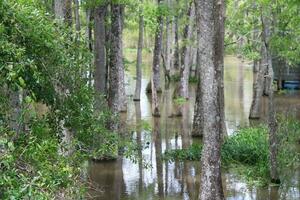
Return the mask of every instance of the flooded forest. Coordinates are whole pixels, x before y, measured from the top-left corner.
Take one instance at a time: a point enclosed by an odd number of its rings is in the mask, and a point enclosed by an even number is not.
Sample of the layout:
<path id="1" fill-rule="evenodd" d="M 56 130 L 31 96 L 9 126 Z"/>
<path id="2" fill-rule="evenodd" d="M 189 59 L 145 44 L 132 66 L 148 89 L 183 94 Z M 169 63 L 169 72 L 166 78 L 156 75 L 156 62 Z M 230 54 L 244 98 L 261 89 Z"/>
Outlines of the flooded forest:
<path id="1" fill-rule="evenodd" d="M 294 0 L 90 0 L 0 0 L 0 200 L 42 200 L 46 199 L 65 200 L 274 200 L 300 200 L 300 1 Z"/>

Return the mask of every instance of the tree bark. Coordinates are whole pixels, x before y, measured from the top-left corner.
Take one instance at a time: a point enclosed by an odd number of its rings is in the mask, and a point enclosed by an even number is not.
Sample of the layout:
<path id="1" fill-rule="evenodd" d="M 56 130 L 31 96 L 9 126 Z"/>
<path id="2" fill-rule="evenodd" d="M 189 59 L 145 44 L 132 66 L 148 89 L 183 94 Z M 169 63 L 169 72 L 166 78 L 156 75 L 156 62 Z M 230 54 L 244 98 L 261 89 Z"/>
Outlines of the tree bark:
<path id="1" fill-rule="evenodd" d="M 261 13 L 261 17 L 263 32 L 262 36 L 263 40 L 264 57 L 266 57 L 266 61 L 265 65 L 266 65 L 268 70 L 268 74 L 266 77 L 266 83 L 268 83 L 268 116 L 269 138 L 269 146 L 270 168 L 270 172 L 271 182 L 279 184 L 280 182 L 277 166 L 278 141 L 277 136 L 277 128 L 276 113 L 274 105 L 274 92 L 273 87 L 274 75 L 272 63 L 272 56 L 269 43 L 271 36 L 271 21 L 266 17 L 264 13 Z"/>
<path id="2" fill-rule="evenodd" d="M 80 9 L 79 0 L 74 0 L 75 8 L 74 7 L 75 22 L 75 26 L 77 33 L 79 33 L 81 28 L 80 19 Z"/>
<path id="3" fill-rule="evenodd" d="M 155 45 L 153 55 L 152 77 L 151 80 L 152 100 L 152 112 L 153 116 L 154 116 L 160 117 L 159 104 L 157 92 L 161 92 L 160 83 L 160 60 L 162 49 L 162 41 L 163 23 L 163 19 L 161 15 L 157 15 L 157 22 L 158 24 L 155 35 Z M 162 2 L 162 0 L 158 0 L 158 6 L 160 6 Z"/>
<path id="4" fill-rule="evenodd" d="M 174 59 L 174 69 L 177 70 L 179 69 L 180 65 L 180 58 L 179 41 L 179 21 L 178 12 L 175 16 L 174 25 L 175 25 L 175 29 L 174 33 L 175 37 L 175 42 Z M 178 0 L 176 1 L 178 4 Z"/>
<path id="5" fill-rule="evenodd" d="M 183 39 L 184 37 L 184 43 L 182 51 L 182 58 L 183 64 L 181 65 L 180 72 L 180 80 L 179 93 L 180 97 L 187 99 L 189 99 L 189 78 L 190 50 L 188 43 L 190 40 L 192 36 L 192 31 L 194 16 L 194 11 L 195 13 L 194 7 L 194 3 L 191 1 L 189 4 L 188 13 L 187 11 L 187 16 L 189 20 L 188 24 L 185 27 L 184 34 Z"/>
<path id="6" fill-rule="evenodd" d="M 111 44 L 110 55 L 109 88 L 109 96 L 108 103 L 110 108 L 113 115 L 113 116 L 117 116 L 120 109 L 120 81 L 119 70 L 121 69 L 122 65 L 122 54 L 121 47 L 122 49 L 121 40 L 122 40 L 121 35 L 121 24 L 120 5 L 112 2 L 111 7 Z M 114 131 L 118 130 L 118 124 L 114 122 L 110 124 L 110 129 Z"/>
<path id="7" fill-rule="evenodd" d="M 106 95 L 107 93 L 107 77 L 106 56 L 106 50 L 105 43 L 106 45 L 105 36 L 105 21 L 107 5 L 100 5 L 95 8 L 94 13 L 94 28 L 95 26 L 94 35 L 94 51 L 95 61 L 94 59 L 95 64 L 94 81 L 94 85 L 95 91 L 97 95 Z"/>
<path id="8" fill-rule="evenodd" d="M 220 69 L 223 65 L 219 64 L 221 59 L 224 46 L 222 40 L 223 36 L 221 31 L 224 21 L 222 14 L 222 7 L 225 5 L 223 0 L 198 0 L 197 6 L 199 18 L 200 20 L 198 25 L 200 30 L 201 30 L 199 40 L 201 71 L 201 76 L 200 80 L 202 96 L 201 100 L 203 105 L 202 109 L 203 113 L 203 129 L 204 143 L 201 162 L 202 162 L 201 187 L 201 191 L 199 197 L 202 200 L 221 200 L 225 199 L 224 197 L 221 178 L 221 154 L 220 150 L 221 146 L 222 126 L 222 119 L 220 107 L 220 82 L 222 81 Z"/>
<path id="9" fill-rule="evenodd" d="M 65 16 L 64 11 L 65 4 L 65 0 L 55 0 L 54 3 L 54 14 L 56 19 L 58 19 L 63 20 Z"/>
<path id="10" fill-rule="evenodd" d="M 141 86 L 142 82 L 141 83 L 142 77 L 142 56 L 143 44 L 144 26 L 143 10 L 142 7 L 143 0 L 140 0 L 141 6 L 140 5 L 139 16 L 139 36 L 137 53 L 137 57 L 136 72 L 136 83 L 135 94 L 133 100 L 136 101 L 140 101 Z"/>
<path id="11" fill-rule="evenodd" d="M 196 74 L 198 81 L 196 91 L 196 96 L 194 108 L 194 113 L 193 122 L 192 133 L 191 133 L 193 137 L 203 137 L 203 124 L 202 115 L 203 111 L 201 110 L 203 106 L 202 103 L 201 97 L 203 96 L 201 90 L 200 71 L 201 64 L 200 61 L 200 53 L 199 44 L 198 44 L 200 40 L 200 29 L 199 25 L 200 17 L 198 7 L 198 1 L 194 1 L 196 10 L 196 17 L 197 37 L 197 53 Z"/>
<path id="12" fill-rule="evenodd" d="M 120 102 L 119 111 L 122 112 L 126 112 L 127 110 L 127 100 L 125 88 L 125 72 L 123 60 L 123 41 L 122 36 L 124 25 L 124 15 L 125 9 L 124 5 L 120 4 L 120 10 L 119 8 L 120 16 L 120 25 L 121 29 L 120 36 L 120 44 L 121 58 L 121 62 L 119 66 L 119 76 L 120 86 L 119 86 Z"/>

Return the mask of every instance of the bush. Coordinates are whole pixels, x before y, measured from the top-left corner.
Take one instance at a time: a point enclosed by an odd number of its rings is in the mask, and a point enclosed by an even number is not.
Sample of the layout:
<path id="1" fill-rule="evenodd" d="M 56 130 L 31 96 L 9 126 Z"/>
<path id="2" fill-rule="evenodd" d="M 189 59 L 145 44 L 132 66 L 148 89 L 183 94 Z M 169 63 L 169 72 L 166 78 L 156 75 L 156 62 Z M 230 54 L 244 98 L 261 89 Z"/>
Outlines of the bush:
<path id="1" fill-rule="evenodd" d="M 238 131 L 233 135 L 225 139 L 225 140 L 221 148 L 221 156 L 223 167 L 236 169 L 241 175 L 251 183 L 260 184 L 264 185 L 268 183 L 269 177 L 269 150 L 268 129 L 264 126 L 257 127 L 244 128 Z M 300 154 L 297 148 L 297 144 L 300 138 L 300 122 L 294 119 L 283 117 L 282 116 L 278 118 L 280 122 L 278 129 L 279 146 L 278 161 L 280 174 L 285 175 L 282 179 L 286 178 L 285 172 L 287 167 L 296 169 L 299 165 L 300 161 Z M 193 144 L 187 149 L 170 150 L 165 152 L 164 159 L 170 161 L 178 160 L 182 161 L 187 160 L 201 160 L 202 144 Z"/>

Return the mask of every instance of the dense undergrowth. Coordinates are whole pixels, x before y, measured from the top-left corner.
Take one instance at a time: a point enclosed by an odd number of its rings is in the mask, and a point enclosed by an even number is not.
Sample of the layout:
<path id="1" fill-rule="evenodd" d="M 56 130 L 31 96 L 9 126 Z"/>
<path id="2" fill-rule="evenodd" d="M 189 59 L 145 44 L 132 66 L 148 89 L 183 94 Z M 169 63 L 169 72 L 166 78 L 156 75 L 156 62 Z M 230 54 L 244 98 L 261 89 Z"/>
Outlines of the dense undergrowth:
<path id="1" fill-rule="evenodd" d="M 268 129 L 264 126 L 254 127 L 244 128 L 238 131 L 233 135 L 228 137 L 225 139 L 221 149 L 221 158 L 223 167 L 233 169 L 246 179 L 250 183 L 261 185 L 267 184 L 269 180 L 269 152 Z M 280 117 L 279 121 L 278 134 L 279 144 L 278 151 L 278 162 L 280 174 L 282 175 L 281 180 L 287 179 L 286 172 L 292 169 L 299 167 L 300 159 L 300 153 L 297 148 L 300 138 L 300 123 L 298 120 L 291 118 Z M 171 161 L 177 160 L 182 161 L 188 160 L 189 161 L 200 161 L 201 158 L 202 144 L 193 144 L 187 149 L 181 149 L 166 151 L 164 155 L 164 159 Z"/>
<path id="2" fill-rule="evenodd" d="M 118 154 L 119 140 L 116 133 L 112 133 L 107 127 L 108 122 L 113 123 L 116 119 L 112 116 L 105 105 L 101 105 L 101 111 L 94 113 L 95 102 L 102 102 L 100 97 L 98 98 L 86 75 L 91 65 L 92 55 L 88 49 L 83 35 L 77 35 L 58 21 L 53 20 L 52 16 L 42 9 L 38 9 L 32 1 L 2 0 L 0 4 L 0 199 L 80 199 L 84 192 L 84 179 L 81 175 L 83 162 L 88 159 L 115 159 Z M 66 129 L 70 132 L 72 137 L 70 142 L 66 143 L 62 142 Z M 44 113 L 40 113 L 34 106 L 41 105 L 47 109 Z M 64 155 L 64 150 L 69 150 L 71 155 Z"/>

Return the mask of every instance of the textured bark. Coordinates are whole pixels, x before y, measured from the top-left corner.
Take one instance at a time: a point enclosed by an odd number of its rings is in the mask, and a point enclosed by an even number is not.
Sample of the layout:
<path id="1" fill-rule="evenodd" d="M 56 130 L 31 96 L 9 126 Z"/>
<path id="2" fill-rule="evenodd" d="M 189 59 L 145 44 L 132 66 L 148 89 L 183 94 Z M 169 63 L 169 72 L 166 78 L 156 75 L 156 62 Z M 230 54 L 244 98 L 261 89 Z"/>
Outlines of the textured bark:
<path id="1" fill-rule="evenodd" d="M 162 16 L 159 15 L 157 18 L 157 22 L 158 24 L 155 35 L 155 40 L 153 56 L 153 65 L 152 69 L 153 73 L 154 89 L 153 87 L 152 90 L 155 89 L 157 91 L 161 90 L 160 85 L 160 64 L 161 58 L 160 60 L 162 49 L 162 40 L 163 24 L 163 20 Z M 159 7 L 162 2 L 162 0 L 158 0 Z"/>
<path id="2" fill-rule="evenodd" d="M 75 8 L 74 7 L 75 22 L 75 27 L 77 32 L 80 32 L 81 27 L 80 20 L 80 9 L 79 0 L 74 0 Z"/>
<path id="3" fill-rule="evenodd" d="M 201 91 L 201 86 L 200 75 L 198 72 L 198 80 L 199 80 L 197 85 L 196 94 L 196 98 L 194 108 L 193 126 L 192 131 L 192 136 L 195 137 L 203 137 L 203 118 L 202 120 L 203 113 L 203 109 L 202 111 L 203 106 L 202 104 L 202 100 L 201 100 L 203 95 Z M 200 69 L 199 70 L 200 72 Z"/>
<path id="4" fill-rule="evenodd" d="M 160 60 L 162 49 L 162 40 L 163 24 L 163 20 L 162 16 L 159 15 L 157 18 L 158 25 L 156 30 L 155 37 L 155 45 L 153 55 L 152 77 L 151 80 L 152 100 L 152 112 L 153 116 L 154 116 L 160 117 L 159 104 L 157 92 L 161 92 L 160 83 Z M 158 3 L 159 7 L 162 2 L 162 0 L 158 0 Z"/>
<path id="5" fill-rule="evenodd" d="M 190 49 L 188 43 L 192 36 L 192 32 L 194 16 L 195 11 L 194 7 L 194 3 L 191 1 L 189 4 L 188 13 L 187 11 L 187 16 L 189 20 L 188 24 L 185 26 L 184 35 L 183 34 L 184 43 L 182 51 L 182 58 L 183 64 L 181 65 L 180 72 L 180 80 L 179 93 L 180 97 L 187 99 L 189 98 L 189 75 L 190 69 L 189 71 L 190 59 Z"/>
<path id="6" fill-rule="evenodd" d="M 54 14 L 56 19 L 62 20 L 66 23 L 65 24 L 71 27 L 72 25 L 72 0 L 54 0 Z"/>
<path id="7" fill-rule="evenodd" d="M 115 3 L 111 4 L 111 39 L 110 60 L 109 83 L 109 96 L 108 103 L 112 113 L 115 117 L 118 113 L 120 109 L 120 81 L 119 70 L 121 69 L 122 63 L 122 55 L 121 46 L 122 48 L 121 41 L 121 26 L 120 5 L 118 4 L 113 4 Z M 117 130 L 119 125 L 117 123 L 114 123 L 110 124 L 110 129 L 114 131 L 116 131 Z"/>
<path id="8" fill-rule="evenodd" d="M 194 108 L 194 115 L 193 119 L 192 136 L 195 137 L 203 137 L 203 126 L 202 113 L 203 113 L 202 109 L 203 107 L 201 98 L 202 98 L 201 86 L 200 75 L 200 69 L 201 65 L 200 60 L 200 55 L 201 57 L 200 51 L 199 44 L 197 46 L 197 59 L 196 70 L 196 74 L 198 81 L 196 91 L 196 96 Z M 199 43 L 200 39 L 200 31 L 199 26 L 200 16 L 198 6 L 198 1 L 195 1 L 196 12 L 197 38 L 197 42 Z"/>
<path id="9" fill-rule="evenodd" d="M 142 53 L 143 47 L 144 25 L 143 10 L 141 5 L 139 13 L 139 36 L 137 53 L 137 57 L 136 72 L 136 85 L 135 92 L 133 100 L 136 101 L 140 101 L 141 86 L 142 82 L 141 83 L 142 77 Z M 140 0 L 142 6 L 143 1 L 144 0 Z"/>
<path id="10" fill-rule="evenodd" d="M 270 168 L 270 172 L 271 182 L 278 183 L 280 183 L 279 174 L 278 175 L 277 164 L 278 143 L 277 134 L 277 128 L 276 113 L 274 105 L 274 92 L 273 87 L 274 75 L 272 63 L 272 56 L 271 51 L 269 46 L 269 42 L 271 37 L 271 29 L 270 31 L 271 22 L 262 12 L 262 18 L 261 16 L 263 32 L 262 36 L 263 40 L 263 46 L 266 59 L 266 63 L 268 71 L 268 75 L 266 77 L 266 83 L 268 83 L 268 116 L 269 138 L 269 146 Z"/>
<path id="11" fill-rule="evenodd" d="M 94 78 L 94 82 L 95 92 L 99 95 L 106 95 L 107 93 L 107 73 L 106 60 L 105 33 L 105 19 L 107 6 L 105 5 L 101 5 L 97 7 L 96 7 L 94 11 L 94 28 L 95 26 L 94 35 L 94 59 L 95 65 Z"/>
<path id="12" fill-rule="evenodd" d="M 92 35 L 91 20 L 92 22 L 92 10 L 88 8 L 86 11 L 86 22 L 87 26 L 86 27 L 86 31 L 87 45 L 90 52 L 93 52 L 93 48 Z M 90 87 L 92 84 L 92 79 L 93 69 L 94 65 L 90 64 L 89 65 L 89 70 L 87 71 L 86 78 L 88 78 L 88 83 Z"/>
<path id="13" fill-rule="evenodd" d="M 177 70 L 179 69 L 180 65 L 180 55 L 179 50 L 180 52 L 179 47 L 179 20 L 177 15 L 176 14 L 174 22 L 175 28 L 174 32 L 175 38 L 175 42 L 174 59 L 174 69 Z"/>
<path id="14" fill-rule="evenodd" d="M 165 73 L 169 73 L 170 72 L 171 54 L 171 37 L 172 35 L 171 22 L 169 14 L 166 18 L 166 38 L 165 55 Z M 171 3 L 169 2 L 172 0 L 167 0 L 167 4 L 170 10 Z M 165 77 L 169 76 L 169 74 L 165 74 Z M 167 81 L 169 80 L 164 80 Z"/>
<path id="15" fill-rule="evenodd" d="M 119 111 L 122 112 L 126 112 L 127 110 L 127 100 L 125 88 L 125 72 L 123 60 L 123 43 L 122 36 L 124 25 L 124 15 L 125 9 L 124 5 L 119 4 L 121 5 L 119 7 L 120 17 L 120 25 L 121 29 L 120 34 L 120 44 L 121 58 L 121 62 L 119 66 L 119 80 L 120 84 L 119 88 L 120 102 Z"/>
<path id="16" fill-rule="evenodd" d="M 225 0 L 221 0 L 217 3 L 218 5 L 218 15 L 219 19 L 217 20 L 216 31 L 217 37 L 216 35 L 217 40 L 215 44 L 216 54 L 216 65 L 218 66 L 217 70 L 218 84 L 218 99 L 219 103 L 218 103 L 220 114 L 221 125 L 221 129 L 222 137 L 228 136 L 227 135 L 227 131 L 225 121 L 225 112 L 224 85 L 224 49 L 225 29 L 225 12 L 226 14 Z"/>
<path id="17" fill-rule="evenodd" d="M 220 153 L 222 129 L 222 119 L 220 107 L 220 81 L 222 81 L 220 69 L 221 66 L 220 61 L 223 52 L 222 37 L 220 30 L 224 22 L 221 10 L 224 5 L 224 1 L 214 0 L 198 0 L 197 7 L 200 21 L 198 25 L 201 31 L 200 33 L 199 42 L 201 70 L 201 76 L 200 80 L 202 96 L 201 100 L 204 107 L 202 107 L 203 115 L 203 129 L 204 143 L 201 162 L 202 162 L 201 187 L 201 191 L 199 197 L 202 200 L 223 200 L 224 196 L 222 187 L 221 174 L 221 157 Z"/>
<path id="18" fill-rule="evenodd" d="M 54 10 L 55 18 L 58 19 L 62 19 L 60 20 L 64 19 L 65 15 L 64 12 L 65 0 L 55 0 L 54 3 Z"/>
<path id="19" fill-rule="evenodd" d="M 262 57 L 259 62 L 257 67 L 257 63 L 255 61 L 253 70 L 254 72 L 253 78 L 254 76 L 253 85 L 253 97 L 250 112 L 249 118 L 252 119 L 260 119 L 261 107 L 262 101 L 261 103 L 264 87 L 264 79 L 265 73 L 267 68 L 265 63 L 267 63 L 266 58 L 265 48 L 262 47 L 261 49 L 261 53 Z M 257 69 L 258 67 L 258 71 L 257 73 Z"/>

